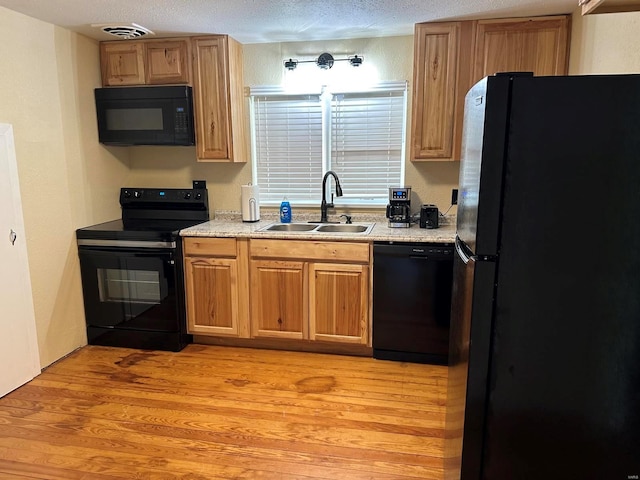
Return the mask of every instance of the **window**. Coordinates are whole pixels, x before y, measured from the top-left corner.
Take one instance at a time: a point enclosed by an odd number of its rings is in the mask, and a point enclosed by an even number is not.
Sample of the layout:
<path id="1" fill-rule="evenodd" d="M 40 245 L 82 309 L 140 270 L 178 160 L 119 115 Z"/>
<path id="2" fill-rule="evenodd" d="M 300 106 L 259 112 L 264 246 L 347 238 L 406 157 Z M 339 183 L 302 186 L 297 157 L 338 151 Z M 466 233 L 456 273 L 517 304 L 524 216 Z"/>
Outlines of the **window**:
<path id="1" fill-rule="evenodd" d="M 379 206 L 388 203 L 388 187 L 404 185 L 406 97 L 406 82 L 393 82 L 363 91 L 329 92 L 326 86 L 322 93 L 310 94 L 288 94 L 271 87 L 251 88 L 251 113 L 253 141 L 253 182 L 260 186 L 261 203 L 265 205 L 278 205 L 286 195 L 291 203 L 304 206 L 317 206 L 322 198 L 321 181 L 325 171 L 332 170 L 339 176 L 344 195 L 336 203 L 340 205 Z"/>

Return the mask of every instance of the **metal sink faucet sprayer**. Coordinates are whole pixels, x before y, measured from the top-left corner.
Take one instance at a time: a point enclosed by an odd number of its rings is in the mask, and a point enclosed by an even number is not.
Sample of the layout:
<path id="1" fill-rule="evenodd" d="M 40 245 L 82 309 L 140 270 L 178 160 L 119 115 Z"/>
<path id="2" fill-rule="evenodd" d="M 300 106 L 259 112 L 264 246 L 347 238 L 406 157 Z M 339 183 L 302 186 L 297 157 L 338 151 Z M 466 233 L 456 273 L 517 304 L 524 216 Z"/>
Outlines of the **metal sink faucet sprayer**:
<path id="1" fill-rule="evenodd" d="M 329 207 L 334 208 L 333 199 L 333 192 L 331 195 L 331 203 L 327 203 L 326 198 L 326 183 L 329 175 L 333 176 L 335 181 L 335 186 L 336 196 L 341 197 L 343 194 L 342 189 L 340 185 L 339 179 L 336 173 L 330 170 L 325 173 L 322 182 L 322 191 L 321 212 L 321 216 L 320 223 L 329 223 L 327 217 L 327 210 Z"/>

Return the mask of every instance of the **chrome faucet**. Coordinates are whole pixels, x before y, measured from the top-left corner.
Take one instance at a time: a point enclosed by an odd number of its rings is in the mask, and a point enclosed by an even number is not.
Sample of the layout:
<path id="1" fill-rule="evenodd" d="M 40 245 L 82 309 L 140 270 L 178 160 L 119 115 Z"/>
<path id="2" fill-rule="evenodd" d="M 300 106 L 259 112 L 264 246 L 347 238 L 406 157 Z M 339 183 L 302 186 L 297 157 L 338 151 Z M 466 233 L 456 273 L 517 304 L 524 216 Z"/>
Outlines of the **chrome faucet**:
<path id="1" fill-rule="evenodd" d="M 335 181 L 335 186 L 336 196 L 341 197 L 343 194 L 342 189 L 340 185 L 339 179 L 336 173 L 330 170 L 325 173 L 322 182 L 322 191 L 321 212 L 321 216 L 320 223 L 329 223 L 327 217 L 327 208 L 334 208 L 333 199 L 333 192 L 331 195 L 331 203 L 327 203 L 326 198 L 326 183 L 329 175 L 333 176 Z"/>

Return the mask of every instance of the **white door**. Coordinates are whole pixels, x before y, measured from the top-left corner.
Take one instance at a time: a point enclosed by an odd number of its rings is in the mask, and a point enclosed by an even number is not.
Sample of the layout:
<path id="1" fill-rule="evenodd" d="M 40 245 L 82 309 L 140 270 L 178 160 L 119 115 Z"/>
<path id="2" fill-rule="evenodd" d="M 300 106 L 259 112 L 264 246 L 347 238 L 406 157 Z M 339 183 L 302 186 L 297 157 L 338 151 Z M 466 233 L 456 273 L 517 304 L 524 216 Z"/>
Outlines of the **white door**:
<path id="1" fill-rule="evenodd" d="M 4 395 L 30 380 L 40 373 L 39 360 L 32 295 L 23 222 L 22 210 L 12 125 L 0 124 L 0 285 L 0 397 Z"/>

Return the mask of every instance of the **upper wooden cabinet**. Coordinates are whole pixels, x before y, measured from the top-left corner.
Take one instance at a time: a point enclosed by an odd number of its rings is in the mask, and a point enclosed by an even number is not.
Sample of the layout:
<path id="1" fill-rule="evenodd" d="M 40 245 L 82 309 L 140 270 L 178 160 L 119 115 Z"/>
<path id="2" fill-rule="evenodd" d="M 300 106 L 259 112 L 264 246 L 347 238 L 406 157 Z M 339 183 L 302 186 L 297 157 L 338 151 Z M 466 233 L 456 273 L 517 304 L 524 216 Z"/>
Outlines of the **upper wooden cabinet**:
<path id="1" fill-rule="evenodd" d="M 150 85 L 161 84 L 186 84 L 190 83 L 191 62 L 190 47 L 190 41 L 188 38 L 178 39 L 148 40 L 145 44 L 145 77 L 146 83 Z"/>
<path id="2" fill-rule="evenodd" d="M 126 41 L 104 42 L 100 43 L 102 79 L 103 86 L 179 84 L 190 84 L 190 42 L 188 38 L 164 39 L 144 40 L 132 42 Z"/>
<path id="3" fill-rule="evenodd" d="M 640 0 L 581 0 L 577 3 L 582 9 L 582 15 L 592 14 L 640 11 Z"/>
<path id="4" fill-rule="evenodd" d="M 474 22 L 417 23 L 415 30 L 413 99 L 411 146 L 411 158 L 415 160 L 449 160 L 459 157 L 461 134 L 461 125 L 455 120 L 463 114 L 464 95 L 470 84 L 470 72 Z"/>
<path id="5" fill-rule="evenodd" d="M 477 21 L 473 76 L 473 83 L 487 76 L 500 72 L 532 72 L 537 76 L 566 75 L 568 67 L 569 26 L 570 22 L 569 16 L 553 16 L 522 19 L 483 20 Z"/>
<path id="6" fill-rule="evenodd" d="M 119 41 L 115 42 L 101 42 L 100 47 L 101 69 L 103 86 L 134 85 L 140 85 L 145 83 L 144 66 L 144 44 L 141 42 L 130 42 Z"/>
<path id="7" fill-rule="evenodd" d="M 416 24 L 414 50 L 414 76 L 411 145 L 411 161 L 460 161 L 461 141 L 465 94 L 472 85 L 485 76 L 507 71 L 530 71 L 537 75 L 563 75 L 567 73 L 570 17 L 566 16 L 541 17 Z"/>
<path id="8" fill-rule="evenodd" d="M 214 35 L 216 36 L 192 37 L 193 59 L 193 78 L 197 157 L 199 161 L 221 161 L 246 162 L 249 156 L 243 78 L 242 46 L 235 40 L 225 35 Z"/>

